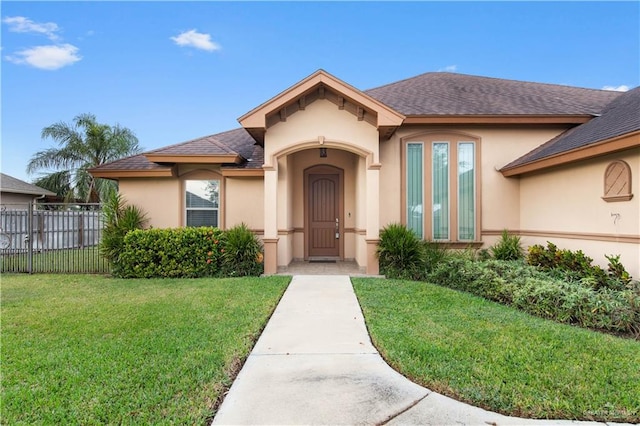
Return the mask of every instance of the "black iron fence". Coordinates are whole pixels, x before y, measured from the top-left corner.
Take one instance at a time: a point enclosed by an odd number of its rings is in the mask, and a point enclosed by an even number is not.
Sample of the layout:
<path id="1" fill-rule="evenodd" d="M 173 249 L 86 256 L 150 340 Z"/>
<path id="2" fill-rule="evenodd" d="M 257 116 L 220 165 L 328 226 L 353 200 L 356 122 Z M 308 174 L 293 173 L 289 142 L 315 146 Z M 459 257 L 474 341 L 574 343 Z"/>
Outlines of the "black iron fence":
<path id="1" fill-rule="evenodd" d="M 3 204 L 0 213 L 0 272 L 47 273 L 107 273 L 109 269 L 108 262 L 99 254 L 99 246 L 103 225 L 103 216 L 100 204 L 40 204 L 33 203 L 17 205 Z"/>

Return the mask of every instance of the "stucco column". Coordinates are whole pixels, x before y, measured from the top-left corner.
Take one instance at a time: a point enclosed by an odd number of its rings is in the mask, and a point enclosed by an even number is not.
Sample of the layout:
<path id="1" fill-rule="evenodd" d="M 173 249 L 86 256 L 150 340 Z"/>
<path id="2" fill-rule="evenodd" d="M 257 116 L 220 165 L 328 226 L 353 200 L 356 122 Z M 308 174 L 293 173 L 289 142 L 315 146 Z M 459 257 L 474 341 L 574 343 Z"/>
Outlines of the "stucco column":
<path id="1" fill-rule="evenodd" d="M 379 241 L 379 231 L 380 227 L 379 218 L 380 201 L 379 180 L 379 176 L 380 164 L 370 164 L 366 172 L 366 236 L 365 238 L 367 250 L 367 258 L 366 273 L 370 275 L 379 275 L 379 266 L 378 259 L 376 255 L 377 245 Z"/>
<path id="2" fill-rule="evenodd" d="M 278 238 L 277 215 L 277 201 L 278 171 L 275 167 L 265 168 L 264 177 L 264 236 L 263 240 L 264 246 L 264 274 L 269 275 L 277 273 L 277 248 Z"/>

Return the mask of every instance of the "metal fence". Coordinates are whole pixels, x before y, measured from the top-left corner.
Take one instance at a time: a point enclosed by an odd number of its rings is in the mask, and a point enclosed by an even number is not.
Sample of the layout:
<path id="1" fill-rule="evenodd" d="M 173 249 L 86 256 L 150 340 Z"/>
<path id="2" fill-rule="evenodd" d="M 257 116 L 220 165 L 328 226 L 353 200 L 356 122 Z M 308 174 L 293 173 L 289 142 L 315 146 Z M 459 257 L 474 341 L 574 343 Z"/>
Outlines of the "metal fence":
<path id="1" fill-rule="evenodd" d="M 0 213 L 0 272 L 47 273 L 105 273 L 109 271 L 108 262 L 99 254 L 99 246 L 103 225 L 102 209 L 99 204 L 47 204 L 14 205 L 3 204 Z"/>

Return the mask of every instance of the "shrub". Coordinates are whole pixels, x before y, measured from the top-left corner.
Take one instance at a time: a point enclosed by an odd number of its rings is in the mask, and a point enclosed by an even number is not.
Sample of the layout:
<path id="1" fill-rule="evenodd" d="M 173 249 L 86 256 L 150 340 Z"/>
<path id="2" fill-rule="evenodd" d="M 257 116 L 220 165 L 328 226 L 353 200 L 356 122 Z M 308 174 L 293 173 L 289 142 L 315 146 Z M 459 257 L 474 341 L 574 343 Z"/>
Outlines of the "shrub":
<path id="1" fill-rule="evenodd" d="M 449 253 L 445 246 L 441 244 L 432 241 L 428 241 L 424 240 L 426 241 L 422 241 L 423 259 L 423 263 L 424 273 L 429 273 L 434 270 L 437 265 L 447 259 Z"/>
<path id="2" fill-rule="evenodd" d="M 548 270 L 555 268 L 557 264 L 556 257 L 556 253 L 557 247 L 553 244 L 547 241 L 547 248 L 541 245 L 534 245 L 529 247 L 528 251 L 527 260 L 528 264 L 539 267 L 543 269 Z"/>
<path id="3" fill-rule="evenodd" d="M 504 303 L 511 303 L 514 287 L 522 284 L 523 280 L 528 277 L 540 273 L 520 262 L 509 262 L 493 260 L 485 261 L 475 261 L 467 257 L 454 254 L 438 265 L 428 276 L 428 280 L 437 284 L 464 291 L 470 292 L 488 299 Z"/>
<path id="4" fill-rule="evenodd" d="M 263 272 L 262 262 L 263 258 L 261 243 L 244 224 L 225 231 L 210 227 L 138 230 L 128 233 L 124 239 L 123 251 L 119 258 L 119 264 L 114 274 L 126 278 L 150 278 L 155 277 L 190 278 L 210 276 L 257 276 Z"/>
<path id="5" fill-rule="evenodd" d="M 185 228 L 137 230 L 130 232 L 125 236 L 123 250 L 119 258 L 119 266 L 115 274 L 120 277 L 129 278 L 175 277 L 187 278 L 220 275 L 220 262 L 222 231 L 216 228 L 202 227 L 198 228 L 189 227 Z"/>
<path id="6" fill-rule="evenodd" d="M 477 263 L 471 260 L 452 254 L 449 258 L 444 261 L 439 263 L 427 276 L 427 280 L 447 287 L 465 291 L 470 291 L 473 282 L 477 280 L 482 273 L 481 268 Z"/>
<path id="7" fill-rule="evenodd" d="M 492 258 L 490 250 L 484 248 L 477 251 L 477 256 L 476 254 L 477 259 L 481 261 L 485 261 L 490 259 Z"/>
<path id="8" fill-rule="evenodd" d="M 144 228 L 148 221 L 145 213 L 139 207 L 132 205 L 127 205 L 125 200 L 120 193 L 113 193 L 103 207 L 104 225 L 102 232 L 102 236 L 99 248 L 101 253 L 110 263 L 114 269 L 117 269 L 119 264 L 119 257 L 123 250 L 125 235 L 130 231 Z"/>
<path id="9" fill-rule="evenodd" d="M 489 249 L 494 259 L 507 261 L 524 259 L 524 250 L 523 250 L 520 237 L 516 235 L 510 235 L 506 229 L 502 232 L 500 240 Z"/>
<path id="10" fill-rule="evenodd" d="M 608 261 L 608 271 L 609 275 L 619 280 L 623 283 L 626 284 L 630 283 L 631 279 L 630 275 L 624 266 L 620 261 L 620 255 L 605 255 Z"/>
<path id="11" fill-rule="evenodd" d="M 452 255 L 437 265 L 427 278 L 431 282 L 455 289 L 469 292 L 488 299 L 511 305 L 531 314 L 561 322 L 610 331 L 640 335 L 640 291 L 631 290 L 617 291 L 606 288 L 595 289 L 585 286 L 578 282 L 566 282 L 521 261 L 501 261 L 497 260 L 475 261 L 465 256 Z"/>
<path id="12" fill-rule="evenodd" d="M 619 256 L 606 256 L 609 261 L 609 272 L 596 265 L 592 265 L 593 259 L 585 255 L 581 250 L 575 251 L 559 249 L 552 242 L 547 242 L 547 247 L 540 245 L 531 246 L 528 251 L 527 262 L 531 265 L 537 266 L 544 270 L 549 271 L 551 275 L 559 279 L 578 283 L 596 290 L 606 288 L 622 291 L 631 280 L 623 265 L 619 261 Z"/>
<path id="13" fill-rule="evenodd" d="M 377 254 L 381 273 L 390 278 L 399 278 L 417 280 L 421 279 L 424 275 L 425 264 L 424 257 L 424 247 L 421 241 L 413 232 L 402 225 L 398 224 L 391 224 L 383 229 L 380 235 L 380 241 L 377 250 Z"/>
<path id="14" fill-rule="evenodd" d="M 223 235 L 222 264 L 222 274 L 229 277 L 240 276 L 258 276 L 263 273 L 263 250 L 261 242 L 257 239 L 251 230 L 244 223 L 227 230 Z"/>

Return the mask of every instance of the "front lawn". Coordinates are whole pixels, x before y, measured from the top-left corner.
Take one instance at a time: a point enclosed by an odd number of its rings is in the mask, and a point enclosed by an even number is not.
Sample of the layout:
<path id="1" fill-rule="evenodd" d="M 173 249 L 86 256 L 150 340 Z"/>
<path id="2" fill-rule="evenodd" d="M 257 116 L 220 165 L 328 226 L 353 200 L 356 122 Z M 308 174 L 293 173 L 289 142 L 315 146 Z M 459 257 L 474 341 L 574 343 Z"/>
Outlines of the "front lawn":
<path id="1" fill-rule="evenodd" d="M 374 343 L 387 362 L 411 380 L 433 390 L 480 407 L 510 415 L 537 418 L 572 419 L 629 422 L 640 422 L 640 341 L 620 338 L 538 318 L 505 306 L 465 293 L 421 282 L 364 278 L 353 278 L 353 283 Z"/>
<path id="2" fill-rule="evenodd" d="M 29 275 L 3 275 L 1 299 L 2 333 L 2 424 L 79 424 L 203 424 L 213 416 L 213 408 L 245 359 L 288 284 L 289 277 L 214 279 L 119 280 L 99 276 Z"/>

